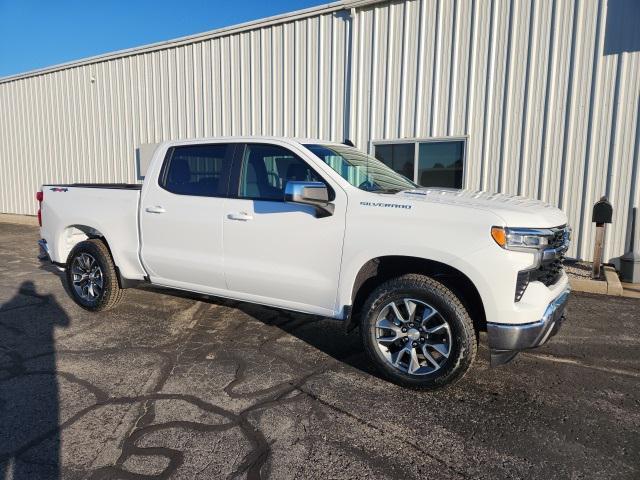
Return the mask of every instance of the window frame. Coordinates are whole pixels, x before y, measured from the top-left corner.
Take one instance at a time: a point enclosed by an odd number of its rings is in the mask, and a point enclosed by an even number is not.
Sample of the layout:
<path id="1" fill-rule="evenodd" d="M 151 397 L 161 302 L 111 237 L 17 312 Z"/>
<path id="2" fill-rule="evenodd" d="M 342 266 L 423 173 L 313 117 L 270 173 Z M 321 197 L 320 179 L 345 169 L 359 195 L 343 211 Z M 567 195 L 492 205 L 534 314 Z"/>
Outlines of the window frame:
<path id="1" fill-rule="evenodd" d="M 302 156 L 286 146 L 274 143 L 255 141 L 257 142 L 244 142 L 237 144 L 234 154 L 228 194 L 228 198 L 240 200 L 285 203 L 283 191 L 282 199 L 267 199 L 256 197 L 252 197 L 240 196 L 243 166 L 244 164 L 244 155 L 247 147 L 252 145 L 281 148 L 300 160 L 321 179 L 322 183 L 324 183 L 328 190 L 330 202 L 335 200 L 336 195 L 334 189 L 324 175 Z"/>
<path id="2" fill-rule="evenodd" d="M 171 194 L 187 197 L 216 198 L 229 198 L 231 182 L 233 175 L 235 164 L 235 156 L 239 143 L 235 142 L 211 142 L 207 143 L 198 143 L 178 145 L 172 145 L 167 149 L 160 172 L 157 179 L 158 187 Z M 175 150 L 181 148 L 218 146 L 221 145 L 227 145 L 224 160 L 229 162 L 227 183 L 225 188 L 223 194 L 189 194 L 173 192 L 166 187 L 166 182 L 172 157 Z"/>
<path id="3" fill-rule="evenodd" d="M 462 136 L 425 137 L 373 140 L 370 142 L 372 153 L 375 157 L 375 150 L 377 145 L 388 145 L 414 143 L 413 170 L 413 176 L 410 180 L 419 185 L 418 177 L 419 169 L 419 145 L 423 143 L 459 142 L 462 142 L 462 159 L 463 163 L 462 176 L 462 184 L 460 188 L 455 188 L 457 191 L 465 188 L 467 176 L 467 148 L 469 137 L 464 135 Z M 435 188 L 433 187 L 423 187 L 426 188 Z M 443 188 L 451 188 L 449 187 L 440 187 Z"/>

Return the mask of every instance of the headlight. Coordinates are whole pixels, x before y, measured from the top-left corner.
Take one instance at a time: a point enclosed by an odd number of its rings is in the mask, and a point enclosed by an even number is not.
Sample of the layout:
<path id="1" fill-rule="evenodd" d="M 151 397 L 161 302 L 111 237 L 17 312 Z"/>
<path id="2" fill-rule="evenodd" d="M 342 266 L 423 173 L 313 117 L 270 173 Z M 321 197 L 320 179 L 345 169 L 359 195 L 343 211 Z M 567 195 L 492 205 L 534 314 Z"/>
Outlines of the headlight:
<path id="1" fill-rule="evenodd" d="M 549 229 L 506 228 L 500 227 L 492 227 L 491 232 L 491 236 L 498 245 L 505 249 L 518 250 L 524 249 L 529 250 L 533 249 L 538 250 L 544 249 L 549 243 L 549 238 L 553 236 L 553 232 Z"/>

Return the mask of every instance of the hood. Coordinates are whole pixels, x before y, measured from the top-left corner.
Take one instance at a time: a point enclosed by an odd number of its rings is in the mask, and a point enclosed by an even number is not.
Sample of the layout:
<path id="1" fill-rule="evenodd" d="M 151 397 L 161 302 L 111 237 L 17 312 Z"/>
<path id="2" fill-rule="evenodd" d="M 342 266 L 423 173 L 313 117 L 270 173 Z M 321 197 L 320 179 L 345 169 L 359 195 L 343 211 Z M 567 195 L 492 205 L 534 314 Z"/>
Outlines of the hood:
<path id="1" fill-rule="evenodd" d="M 504 226 L 512 227 L 547 228 L 565 225 L 567 221 L 567 217 L 561 210 L 554 206 L 544 202 L 519 196 L 479 191 L 438 188 L 423 188 L 412 190 L 407 190 L 397 193 L 397 197 L 409 200 L 479 209 L 492 212 L 504 221 Z"/>

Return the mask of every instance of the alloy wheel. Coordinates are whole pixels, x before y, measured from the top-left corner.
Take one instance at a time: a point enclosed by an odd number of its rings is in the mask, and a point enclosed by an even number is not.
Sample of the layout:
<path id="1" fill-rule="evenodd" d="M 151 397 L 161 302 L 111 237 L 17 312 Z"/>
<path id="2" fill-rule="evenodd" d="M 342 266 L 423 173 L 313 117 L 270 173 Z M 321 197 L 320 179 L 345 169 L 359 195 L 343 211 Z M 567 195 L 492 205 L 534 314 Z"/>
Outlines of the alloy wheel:
<path id="1" fill-rule="evenodd" d="M 104 287 L 104 278 L 102 270 L 95 258 L 91 255 L 83 252 L 73 259 L 71 271 L 73 279 L 72 280 L 73 287 L 77 295 L 84 300 L 94 302 L 102 295 Z"/>
<path id="2" fill-rule="evenodd" d="M 445 318 L 432 306 L 420 300 L 409 298 L 405 298 L 398 300 L 392 301 L 385 305 L 378 316 L 375 326 L 375 339 L 378 350 L 390 365 L 404 373 L 415 375 L 427 375 L 439 370 L 447 361 L 451 352 L 452 344 L 451 328 Z"/>

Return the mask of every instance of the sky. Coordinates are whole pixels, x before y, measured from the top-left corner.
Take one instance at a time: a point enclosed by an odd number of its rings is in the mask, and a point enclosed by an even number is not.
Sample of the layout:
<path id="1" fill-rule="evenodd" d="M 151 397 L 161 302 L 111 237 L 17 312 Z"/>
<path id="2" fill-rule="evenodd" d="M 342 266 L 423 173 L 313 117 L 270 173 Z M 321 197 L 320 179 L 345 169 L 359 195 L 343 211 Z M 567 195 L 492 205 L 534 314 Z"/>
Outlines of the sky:
<path id="1" fill-rule="evenodd" d="M 102 0 L 0 0 L 0 77 L 7 76 L 104 53 L 171 39 L 327 3 L 332 0 Z"/>

